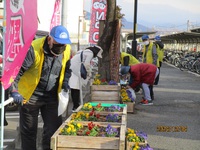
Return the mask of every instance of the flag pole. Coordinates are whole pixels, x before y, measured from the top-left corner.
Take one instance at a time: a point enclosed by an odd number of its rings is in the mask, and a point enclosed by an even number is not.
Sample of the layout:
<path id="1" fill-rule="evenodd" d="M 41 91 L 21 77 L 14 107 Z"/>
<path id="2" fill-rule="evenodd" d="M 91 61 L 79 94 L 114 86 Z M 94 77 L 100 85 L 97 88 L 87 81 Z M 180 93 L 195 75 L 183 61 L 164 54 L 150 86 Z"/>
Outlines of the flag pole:
<path id="1" fill-rule="evenodd" d="M 5 91 L 1 83 L 1 107 L 2 105 L 1 110 L 1 132 L 0 149 L 4 149 L 3 148 L 4 143 L 3 145 L 4 138 L 4 103 L 5 95 Z M 2 74 L 4 69 L 5 59 L 4 60 L 5 56 L 5 35 L 6 19 L 6 1 L 3 1 L 3 6 L 4 4 L 3 9 L 3 53 L 2 51 L 3 56 L 3 60 L 2 64 L 3 62 L 2 69 Z"/>

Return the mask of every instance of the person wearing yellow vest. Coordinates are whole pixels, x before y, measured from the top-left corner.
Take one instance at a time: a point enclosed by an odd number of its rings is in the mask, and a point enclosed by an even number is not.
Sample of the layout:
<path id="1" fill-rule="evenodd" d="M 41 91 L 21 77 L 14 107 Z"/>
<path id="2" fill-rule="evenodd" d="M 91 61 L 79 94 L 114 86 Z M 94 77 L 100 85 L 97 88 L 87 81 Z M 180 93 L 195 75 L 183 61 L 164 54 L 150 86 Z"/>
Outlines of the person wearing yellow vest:
<path id="1" fill-rule="evenodd" d="M 68 81 L 71 75 L 70 62 L 70 46 L 71 42 L 69 36 L 68 30 L 63 26 L 59 25 L 54 27 L 53 27 L 48 36 L 36 39 L 32 42 L 30 47 L 27 53 L 23 63 L 17 76 L 11 86 L 11 91 L 10 95 L 14 98 L 14 102 L 20 104 L 19 110 L 20 114 L 20 123 L 21 145 L 21 149 L 26 150 L 36 150 L 36 142 L 39 110 L 40 111 L 44 124 L 43 129 L 42 146 L 44 150 L 50 150 L 50 141 L 51 137 L 59 127 L 62 123 L 62 115 L 58 116 L 58 100 L 59 102 L 58 94 L 62 91 L 68 92 L 69 88 Z"/>
<path id="2" fill-rule="evenodd" d="M 153 64 L 158 67 L 159 67 L 159 63 L 158 54 L 156 47 L 156 44 L 155 44 L 149 40 L 149 36 L 146 34 L 145 33 L 142 37 L 142 41 L 144 42 L 144 48 L 142 58 L 142 62 L 144 63 Z M 149 86 L 150 90 L 151 99 L 154 100 L 154 98 L 153 85 L 151 85 Z"/>
<path id="3" fill-rule="evenodd" d="M 155 35 L 154 41 L 156 42 L 154 42 L 156 45 L 157 50 L 158 54 L 159 64 L 158 70 L 159 68 L 159 73 L 156 79 L 155 78 L 155 82 L 154 85 L 158 85 L 160 73 L 160 68 L 162 65 L 164 55 L 164 51 L 163 47 L 164 49 L 164 44 L 163 44 L 159 35 L 157 35 L 156 37 Z"/>
<path id="4" fill-rule="evenodd" d="M 123 66 L 127 66 L 134 65 L 140 63 L 138 59 L 137 59 L 132 55 L 125 52 L 121 52 L 120 55 L 120 64 Z"/>

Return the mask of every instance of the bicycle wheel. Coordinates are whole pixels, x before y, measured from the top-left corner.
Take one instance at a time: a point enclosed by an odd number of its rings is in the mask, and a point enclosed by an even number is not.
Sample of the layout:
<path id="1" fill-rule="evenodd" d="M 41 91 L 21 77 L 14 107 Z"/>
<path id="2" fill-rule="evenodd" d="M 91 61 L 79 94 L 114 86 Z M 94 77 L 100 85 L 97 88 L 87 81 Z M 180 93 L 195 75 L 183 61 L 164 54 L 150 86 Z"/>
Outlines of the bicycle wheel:
<path id="1" fill-rule="evenodd" d="M 181 67 L 179 67 L 181 71 L 187 71 L 188 69 L 188 64 L 186 63 L 189 63 L 185 60 L 183 60 L 182 62 L 181 60 L 180 66 Z"/>
<path id="2" fill-rule="evenodd" d="M 195 63 L 195 67 L 196 73 L 200 74 L 200 61 L 198 59 L 197 61 L 199 62 Z"/>
<path id="3" fill-rule="evenodd" d="M 177 67 L 179 67 L 180 63 L 179 57 L 178 59 L 177 57 L 174 61 L 174 65 Z"/>
<path id="4" fill-rule="evenodd" d="M 187 64 L 189 65 L 187 67 L 189 71 L 193 71 L 193 66 L 192 66 L 195 60 L 194 59 L 190 59 L 192 60 L 189 60 Z"/>

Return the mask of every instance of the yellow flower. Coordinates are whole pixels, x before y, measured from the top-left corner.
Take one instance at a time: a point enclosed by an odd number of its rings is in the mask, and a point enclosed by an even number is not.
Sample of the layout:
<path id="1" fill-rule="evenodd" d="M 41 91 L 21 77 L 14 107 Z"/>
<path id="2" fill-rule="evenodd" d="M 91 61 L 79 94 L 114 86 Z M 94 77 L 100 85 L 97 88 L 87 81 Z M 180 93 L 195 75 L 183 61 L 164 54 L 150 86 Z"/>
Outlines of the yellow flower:
<path id="1" fill-rule="evenodd" d="M 76 118 L 76 114 L 74 114 L 76 113 L 72 114 L 71 119 L 72 120 L 74 120 Z"/>
<path id="2" fill-rule="evenodd" d="M 86 113 L 85 116 L 88 120 L 89 117 L 89 113 Z"/>
<path id="3" fill-rule="evenodd" d="M 127 95 L 123 98 L 125 99 L 129 99 L 129 97 Z"/>
<path id="4" fill-rule="evenodd" d="M 93 84 L 96 85 L 100 85 L 101 83 L 102 82 L 98 79 L 94 79 Z"/>
<path id="5" fill-rule="evenodd" d="M 78 123 L 77 122 L 77 127 L 80 128 L 82 128 L 82 124 Z"/>
<path id="6" fill-rule="evenodd" d="M 63 133 L 64 131 L 63 127 L 62 129 L 61 127 L 60 132 Z"/>
<path id="7" fill-rule="evenodd" d="M 123 92 L 121 95 L 123 97 L 125 97 L 127 94 Z"/>
<path id="8" fill-rule="evenodd" d="M 121 92 L 126 92 L 126 90 L 125 89 L 121 89 Z"/>
<path id="9" fill-rule="evenodd" d="M 134 147 L 133 150 L 139 150 L 139 147 Z"/>
<path id="10" fill-rule="evenodd" d="M 74 123 L 74 121 L 72 120 L 67 124 L 69 125 Z"/>
<path id="11" fill-rule="evenodd" d="M 68 126 L 73 130 L 74 129 L 74 125 L 71 124 L 71 125 Z"/>
<path id="12" fill-rule="evenodd" d="M 68 127 L 67 129 L 67 133 L 70 133 L 71 131 L 71 127 Z"/>
<path id="13" fill-rule="evenodd" d="M 129 133 L 128 136 L 134 136 L 134 134 L 133 133 Z"/>
<path id="14" fill-rule="evenodd" d="M 135 133 L 134 129 L 128 128 L 127 131 L 129 133 Z"/>
<path id="15" fill-rule="evenodd" d="M 132 142 L 135 142 L 137 140 L 133 139 L 132 138 Z"/>
<path id="16" fill-rule="evenodd" d="M 96 74 L 95 77 L 100 77 L 100 74 Z"/>
<path id="17" fill-rule="evenodd" d="M 72 129 L 72 132 L 75 133 L 76 131 L 76 129 Z"/>

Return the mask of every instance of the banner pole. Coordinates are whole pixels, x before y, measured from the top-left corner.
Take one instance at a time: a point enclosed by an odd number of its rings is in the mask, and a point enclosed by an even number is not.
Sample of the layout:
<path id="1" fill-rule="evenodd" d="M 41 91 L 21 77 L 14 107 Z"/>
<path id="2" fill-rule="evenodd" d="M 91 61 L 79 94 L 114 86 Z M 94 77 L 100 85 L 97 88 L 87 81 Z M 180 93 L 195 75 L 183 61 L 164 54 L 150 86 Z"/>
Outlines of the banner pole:
<path id="1" fill-rule="evenodd" d="M 4 103 L 5 95 L 5 91 L 1 83 L 1 134 L 0 149 L 3 149 L 4 133 Z M 8 2 L 4 0 L 3 3 L 3 49 L 2 53 L 3 57 L 2 73 L 3 75 L 3 72 L 5 64 L 5 35 L 6 19 L 6 2 Z"/>

